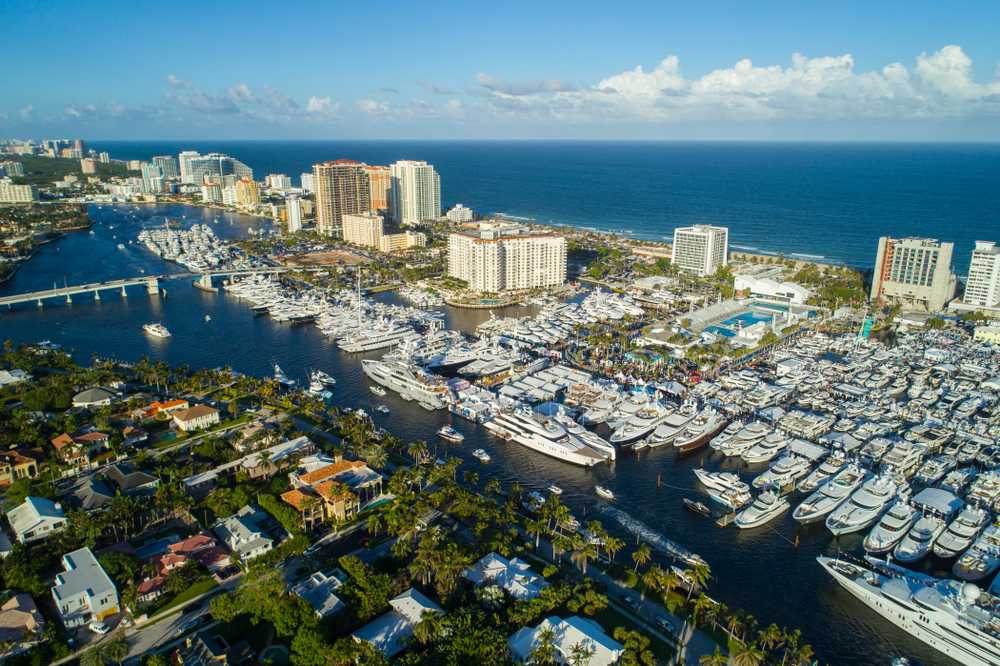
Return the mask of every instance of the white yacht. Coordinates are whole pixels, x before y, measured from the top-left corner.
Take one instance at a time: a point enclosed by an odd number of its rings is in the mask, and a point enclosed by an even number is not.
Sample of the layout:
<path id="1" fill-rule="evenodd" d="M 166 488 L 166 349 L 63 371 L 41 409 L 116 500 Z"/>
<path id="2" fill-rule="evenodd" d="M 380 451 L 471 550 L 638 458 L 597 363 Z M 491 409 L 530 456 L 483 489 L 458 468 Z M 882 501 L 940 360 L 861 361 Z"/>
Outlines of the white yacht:
<path id="1" fill-rule="evenodd" d="M 629 419 L 653 399 L 652 395 L 643 390 L 630 392 L 626 397 L 606 418 L 607 425 L 612 429 L 617 430 L 624 426 Z"/>
<path id="2" fill-rule="evenodd" d="M 540 423 L 530 409 L 522 408 L 499 413 L 489 424 L 491 430 L 531 449 L 558 459 L 584 466 L 591 466 L 605 461 L 606 457 L 586 444 L 584 440 L 568 432 L 565 428 L 554 422 Z"/>
<path id="3" fill-rule="evenodd" d="M 813 471 L 802 479 L 798 484 L 797 489 L 806 494 L 814 492 L 827 482 L 844 468 L 848 464 L 848 460 L 842 449 L 835 449 L 832 455 L 822 462 L 817 469 Z"/>
<path id="4" fill-rule="evenodd" d="M 938 487 L 953 493 L 957 496 L 965 497 L 967 487 L 976 475 L 974 468 L 962 468 L 953 470 L 946 475 Z"/>
<path id="5" fill-rule="evenodd" d="M 773 463 L 769 469 L 753 480 L 753 486 L 760 489 L 771 487 L 782 489 L 794 484 L 808 473 L 810 468 L 809 462 L 804 458 L 793 455 L 785 455 Z"/>
<path id="6" fill-rule="evenodd" d="M 711 407 L 707 407 L 691 421 L 684 430 L 674 438 L 673 445 L 676 450 L 683 452 L 694 451 L 708 444 L 711 438 L 725 427 L 728 420 Z"/>
<path id="7" fill-rule="evenodd" d="M 685 403 L 681 407 L 671 414 L 646 437 L 646 443 L 651 447 L 656 447 L 671 444 L 686 428 L 698 413 L 697 408 L 693 403 Z"/>
<path id="8" fill-rule="evenodd" d="M 947 455 L 941 455 L 928 460 L 921 466 L 914 479 L 915 484 L 925 487 L 934 485 L 957 466 L 957 458 Z"/>
<path id="9" fill-rule="evenodd" d="M 899 496 L 900 489 L 891 477 L 880 475 L 871 478 L 852 494 L 849 500 L 828 515 L 826 522 L 827 528 L 836 535 L 851 533 L 863 530 L 876 523 L 888 509 L 891 502 Z"/>
<path id="10" fill-rule="evenodd" d="M 143 326 L 144 330 L 148 333 L 157 337 L 165 338 L 171 336 L 170 332 L 161 324 L 157 323 L 153 324 L 147 324 Z"/>
<path id="11" fill-rule="evenodd" d="M 626 399 L 626 394 L 616 391 L 607 391 L 598 398 L 592 402 L 589 408 L 584 411 L 579 418 L 579 422 L 583 425 L 588 426 L 593 426 L 605 422 L 610 414 Z"/>
<path id="12" fill-rule="evenodd" d="M 919 518 L 903 539 L 897 544 L 893 552 L 894 558 L 902 564 L 907 565 L 917 562 L 931 552 L 931 548 L 936 540 L 946 530 L 947 522 L 942 517 L 933 513 L 927 513 Z"/>
<path id="13" fill-rule="evenodd" d="M 995 573 L 1000 566 L 1000 525 L 990 525 L 976 540 L 971 548 L 954 563 L 952 571 L 953 575 L 963 580 L 974 582 L 982 581 Z"/>
<path id="14" fill-rule="evenodd" d="M 719 434 L 711 440 L 710 445 L 712 449 L 718 449 L 731 440 L 745 425 L 739 421 L 733 421 Z"/>
<path id="15" fill-rule="evenodd" d="M 778 495 L 776 491 L 770 490 L 760 494 L 751 505 L 738 514 L 734 522 L 741 529 L 753 528 L 764 524 L 775 518 L 789 508 L 789 503 L 787 499 Z"/>
<path id="16" fill-rule="evenodd" d="M 388 389 L 428 405 L 433 409 L 443 409 L 451 400 L 449 389 L 443 379 L 431 374 L 416 366 L 399 362 L 385 362 L 366 358 L 362 363 L 363 372 L 374 381 Z"/>
<path id="17" fill-rule="evenodd" d="M 825 557 L 817 557 L 818 561 L 842 587 L 888 621 L 965 666 L 994 666 L 1000 662 L 1000 643 L 997 639 L 996 626 L 1000 626 L 1000 613 L 990 603 L 984 604 L 984 598 L 977 586 L 953 581 L 941 581 L 912 573 L 900 567 L 890 568 L 878 561 L 869 567 Z"/>
<path id="18" fill-rule="evenodd" d="M 619 428 L 612 434 L 609 440 L 612 444 L 625 445 L 644 438 L 652 432 L 657 426 L 666 421 L 669 416 L 674 413 L 673 407 L 665 406 L 658 401 L 651 401 L 637 411 Z"/>
<path id="19" fill-rule="evenodd" d="M 971 484 L 965 498 L 969 504 L 979 505 L 987 508 L 992 507 L 1000 495 L 1000 471 L 996 470 L 995 470 L 980 473 Z"/>
<path id="20" fill-rule="evenodd" d="M 907 500 L 899 499 L 892 506 L 879 522 L 867 535 L 864 542 L 864 547 L 867 552 L 880 554 L 891 550 L 903 539 L 921 515 Z"/>
<path id="21" fill-rule="evenodd" d="M 353 353 L 387 348 L 400 343 L 409 338 L 418 337 L 414 330 L 405 326 L 389 325 L 365 329 L 357 334 L 337 341 L 338 345 L 343 351 Z"/>
<path id="22" fill-rule="evenodd" d="M 926 446 L 901 440 L 895 443 L 891 449 L 881 458 L 880 473 L 896 475 L 906 479 L 914 475 L 923 457 L 927 451 Z"/>
<path id="23" fill-rule="evenodd" d="M 847 500 L 852 493 L 871 476 L 870 472 L 861 469 L 858 464 L 854 463 L 845 468 L 834 477 L 829 483 L 825 484 L 812 494 L 798 506 L 793 514 L 793 518 L 801 524 L 806 524 L 824 520 L 826 516 Z"/>
<path id="24" fill-rule="evenodd" d="M 725 472 L 709 473 L 702 469 L 697 469 L 693 471 L 706 487 L 710 497 L 714 500 L 734 511 L 748 505 L 753 499 L 749 486 L 741 481 L 737 475 Z"/>
<path id="25" fill-rule="evenodd" d="M 979 507 L 965 507 L 949 525 L 943 534 L 934 542 L 932 550 L 939 557 L 947 559 L 957 556 L 971 546 L 981 532 L 990 523 L 990 514 L 985 510 Z"/>
<path id="26" fill-rule="evenodd" d="M 465 436 L 450 425 L 446 425 L 437 431 L 438 436 L 449 441 L 456 442 L 464 441 Z"/>
<path id="27" fill-rule="evenodd" d="M 744 452 L 741 456 L 744 461 L 748 463 L 757 463 L 770 461 L 779 455 L 791 443 L 791 438 L 779 432 L 772 432 L 751 448 Z"/>
<path id="28" fill-rule="evenodd" d="M 774 430 L 762 422 L 753 422 L 746 425 L 735 435 L 727 442 L 717 448 L 719 452 L 726 456 L 739 456 L 763 440 L 769 434 Z"/>

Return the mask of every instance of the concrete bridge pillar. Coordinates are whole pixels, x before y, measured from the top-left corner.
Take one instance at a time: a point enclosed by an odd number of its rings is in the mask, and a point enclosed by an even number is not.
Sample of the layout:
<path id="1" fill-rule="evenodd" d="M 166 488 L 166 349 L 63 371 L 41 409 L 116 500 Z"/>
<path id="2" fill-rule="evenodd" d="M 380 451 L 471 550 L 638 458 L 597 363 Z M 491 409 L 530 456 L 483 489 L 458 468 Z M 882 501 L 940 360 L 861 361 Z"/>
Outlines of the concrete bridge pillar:
<path id="1" fill-rule="evenodd" d="M 122 295 L 123 298 L 127 298 L 127 293 L 125 287 L 125 285 L 122 285 L 121 291 Z"/>
<path id="2" fill-rule="evenodd" d="M 159 294 L 159 289 L 158 278 L 154 277 L 146 283 L 148 294 Z"/>
<path id="3" fill-rule="evenodd" d="M 100 294 L 99 290 L 95 290 L 95 300 L 97 301 L 101 300 Z"/>
<path id="4" fill-rule="evenodd" d="M 72 304 L 72 299 L 70 295 L 68 293 L 66 296 L 66 303 L 68 304 Z"/>
<path id="5" fill-rule="evenodd" d="M 212 275 L 205 273 L 207 274 L 203 274 L 199 282 L 201 286 L 207 289 L 211 289 L 213 285 L 212 284 Z"/>
<path id="6" fill-rule="evenodd" d="M 39 308 L 43 307 L 43 303 L 41 299 L 38 299 L 37 304 L 37 305 Z"/>

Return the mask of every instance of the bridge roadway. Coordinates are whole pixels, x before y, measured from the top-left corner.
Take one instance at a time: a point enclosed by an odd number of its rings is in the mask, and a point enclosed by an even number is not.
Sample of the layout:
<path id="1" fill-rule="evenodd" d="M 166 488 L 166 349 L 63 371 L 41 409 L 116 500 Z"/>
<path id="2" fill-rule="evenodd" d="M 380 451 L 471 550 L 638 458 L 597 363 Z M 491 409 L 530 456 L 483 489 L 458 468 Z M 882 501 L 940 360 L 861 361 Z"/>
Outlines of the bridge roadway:
<path id="1" fill-rule="evenodd" d="M 42 307 L 42 299 L 63 298 L 71 304 L 73 295 L 93 292 L 96 300 L 100 300 L 100 291 L 119 290 L 127 297 L 126 286 L 145 285 L 149 293 L 158 293 L 160 282 L 186 279 L 191 281 L 208 279 L 209 285 L 212 277 L 284 273 L 293 269 L 282 267 L 266 267 L 268 268 L 215 270 L 202 273 L 183 273 L 154 276 L 145 276 L 85 285 L 57 287 L 53 289 L 8 296 L 0 298 L 0 306 L 7 305 L 10 309 L 14 304 L 35 301 Z"/>

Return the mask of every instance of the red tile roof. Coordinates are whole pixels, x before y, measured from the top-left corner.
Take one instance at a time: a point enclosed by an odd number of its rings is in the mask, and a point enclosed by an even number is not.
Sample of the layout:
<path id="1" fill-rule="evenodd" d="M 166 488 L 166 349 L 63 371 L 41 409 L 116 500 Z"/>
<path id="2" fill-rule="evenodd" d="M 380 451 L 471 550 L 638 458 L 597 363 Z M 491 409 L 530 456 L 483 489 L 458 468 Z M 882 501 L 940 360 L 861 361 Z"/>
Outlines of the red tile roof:
<path id="1" fill-rule="evenodd" d="M 366 463 L 359 461 L 349 461 L 343 460 L 314 471 L 301 475 L 299 480 L 310 485 L 337 475 L 349 470 L 364 467 Z"/>

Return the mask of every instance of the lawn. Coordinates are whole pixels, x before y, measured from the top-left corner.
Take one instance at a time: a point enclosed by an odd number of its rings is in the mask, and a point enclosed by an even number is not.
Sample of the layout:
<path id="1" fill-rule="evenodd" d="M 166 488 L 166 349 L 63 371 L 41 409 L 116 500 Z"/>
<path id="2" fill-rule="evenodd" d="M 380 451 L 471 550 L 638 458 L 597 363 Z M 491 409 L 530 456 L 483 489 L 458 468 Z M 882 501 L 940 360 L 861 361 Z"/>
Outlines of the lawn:
<path id="1" fill-rule="evenodd" d="M 152 617 L 165 612 L 201 595 L 219 586 L 216 580 L 210 576 L 199 580 L 187 589 L 176 595 L 165 594 L 156 599 L 149 611 L 149 616 Z"/>

